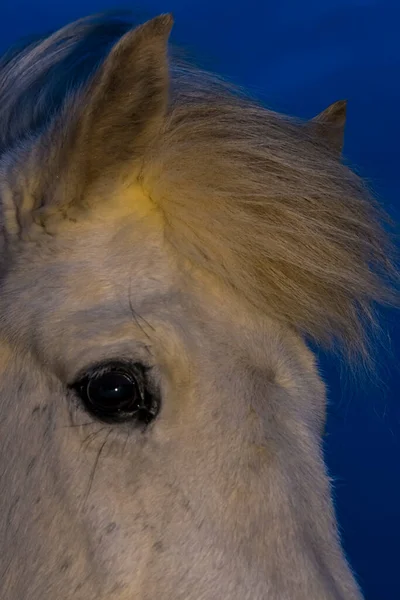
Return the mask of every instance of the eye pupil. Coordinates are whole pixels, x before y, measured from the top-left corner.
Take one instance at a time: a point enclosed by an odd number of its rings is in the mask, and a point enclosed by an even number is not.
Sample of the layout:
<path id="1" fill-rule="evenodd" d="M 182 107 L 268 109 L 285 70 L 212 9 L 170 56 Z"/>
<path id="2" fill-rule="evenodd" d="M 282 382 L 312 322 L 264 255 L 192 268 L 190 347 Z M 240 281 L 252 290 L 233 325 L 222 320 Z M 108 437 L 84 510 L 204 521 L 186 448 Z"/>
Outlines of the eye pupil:
<path id="1" fill-rule="evenodd" d="M 89 380 L 87 386 L 87 394 L 88 398 L 92 403 L 106 411 L 116 412 L 120 412 L 126 409 L 131 410 L 136 403 L 139 408 L 141 399 L 137 384 L 133 379 L 126 374 L 117 372 L 107 372 L 100 376 Z"/>
<path id="2" fill-rule="evenodd" d="M 109 363 L 93 367 L 86 375 L 70 386 L 80 398 L 85 409 L 99 420 L 106 422 L 119 422 L 134 420 L 147 424 L 157 416 L 159 408 L 159 401 L 147 391 L 144 369 L 141 365 L 127 365 L 116 363 Z"/>

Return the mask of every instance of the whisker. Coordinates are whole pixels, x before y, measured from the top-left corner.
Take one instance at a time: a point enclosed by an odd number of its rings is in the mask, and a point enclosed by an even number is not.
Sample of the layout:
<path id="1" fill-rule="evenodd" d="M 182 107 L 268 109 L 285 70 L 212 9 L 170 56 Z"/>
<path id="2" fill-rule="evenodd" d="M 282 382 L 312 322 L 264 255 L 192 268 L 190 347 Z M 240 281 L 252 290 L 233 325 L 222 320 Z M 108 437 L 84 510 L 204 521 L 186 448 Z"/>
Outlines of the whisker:
<path id="1" fill-rule="evenodd" d="M 150 337 L 141 324 L 140 325 L 139 319 L 147 326 L 154 331 L 154 327 L 149 323 L 134 309 L 132 301 L 132 296 L 131 292 L 132 286 L 132 278 L 130 281 L 129 289 L 129 293 L 128 297 L 129 301 L 129 305 L 131 313 L 136 324 L 141 330 L 148 339 L 150 339 Z"/>
<path id="2" fill-rule="evenodd" d="M 107 434 L 105 439 L 100 447 L 95 460 L 90 476 L 89 481 L 89 485 L 84 499 L 82 508 L 84 508 L 88 499 L 93 483 L 95 475 L 99 462 L 102 453 L 110 435 L 112 431 L 112 428 L 110 428 Z"/>
<path id="3" fill-rule="evenodd" d="M 128 440 L 131 434 L 131 430 L 127 430 L 125 439 L 124 444 L 122 450 L 122 457 L 125 453 L 125 452 Z"/>
<path id="4" fill-rule="evenodd" d="M 90 444 L 97 438 L 100 433 L 106 429 L 110 429 L 110 427 L 101 427 L 100 429 L 95 432 L 90 433 L 82 442 L 81 446 L 81 450 L 85 445 L 87 450 Z"/>

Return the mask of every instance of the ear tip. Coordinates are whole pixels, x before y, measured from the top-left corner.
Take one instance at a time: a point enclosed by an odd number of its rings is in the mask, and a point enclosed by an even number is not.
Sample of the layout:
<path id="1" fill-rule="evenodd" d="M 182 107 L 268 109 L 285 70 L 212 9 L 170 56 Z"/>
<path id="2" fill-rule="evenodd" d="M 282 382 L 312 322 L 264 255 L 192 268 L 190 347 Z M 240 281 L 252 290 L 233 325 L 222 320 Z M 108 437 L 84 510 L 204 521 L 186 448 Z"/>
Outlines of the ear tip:
<path id="1" fill-rule="evenodd" d="M 343 99 L 335 102 L 330 105 L 323 111 L 313 118 L 312 121 L 326 124 L 328 123 L 335 126 L 339 126 L 343 125 L 346 119 L 347 113 L 347 99 Z"/>
<path id="2" fill-rule="evenodd" d="M 161 33 L 169 34 L 171 30 L 174 23 L 174 18 L 172 12 L 168 13 L 161 14 L 152 20 L 154 28 Z"/>
<path id="3" fill-rule="evenodd" d="M 163 13 L 149 20 L 130 31 L 127 35 L 133 35 L 133 37 L 139 36 L 140 38 L 151 39 L 158 39 L 163 41 L 163 43 L 168 40 L 174 21 L 172 13 Z"/>
<path id="4" fill-rule="evenodd" d="M 333 113 L 338 116 L 340 116 L 340 115 L 344 117 L 346 116 L 347 106 L 347 99 L 342 99 L 337 101 L 333 104 L 331 108 L 332 112 Z"/>

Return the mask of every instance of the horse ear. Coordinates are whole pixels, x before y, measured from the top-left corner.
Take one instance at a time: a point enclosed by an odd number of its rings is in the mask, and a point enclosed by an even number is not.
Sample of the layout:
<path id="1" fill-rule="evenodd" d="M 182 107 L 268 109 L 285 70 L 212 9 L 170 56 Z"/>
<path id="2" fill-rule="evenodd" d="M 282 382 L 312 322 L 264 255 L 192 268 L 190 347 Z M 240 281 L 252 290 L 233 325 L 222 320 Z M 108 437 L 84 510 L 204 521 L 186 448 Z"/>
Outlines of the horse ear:
<path id="1" fill-rule="evenodd" d="M 324 140 L 339 156 L 342 152 L 344 141 L 344 132 L 346 120 L 347 100 L 341 100 L 332 104 L 327 108 L 311 120 L 311 123 L 315 125 L 315 130 L 318 136 Z"/>
<path id="2" fill-rule="evenodd" d="M 155 138 L 162 125 L 167 106 L 168 96 L 168 68 L 167 45 L 173 22 L 172 14 L 159 16 L 128 32 L 117 42 L 76 103 L 75 121 L 70 128 L 70 138 L 74 151 L 71 156 L 78 155 L 81 164 L 78 168 L 80 175 L 87 182 L 108 171 L 111 167 L 134 159 L 142 154 L 147 145 Z"/>
<path id="3" fill-rule="evenodd" d="M 24 204 L 14 206 L 17 216 L 13 222 L 12 229 L 20 232 L 20 236 L 31 236 L 44 228 L 49 232 L 64 220 L 87 205 L 87 187 L 105 177 L 114 178 L 118 169 L 123 177 L 124 165 L 131 174 L 143 158 L 146 150 L 153 145 L 163 125 L 167 108 L 169 75 L 167 45 L 173 22 L 172 15 L 159 16 L 128 32 L 117 42 L 90 80 L 79 92 L 69 94 L 63 109 L 44 132 L 26 150 L 28 158 L 20 160 L 30 174 L 25 178 L 19 178 L 24 190 L 13 195 L 24 197 Z M 40 177 L 29 177 L 31 173 L 40 172 Z M 28 180 L 30 189 L 25 189 Z"/>

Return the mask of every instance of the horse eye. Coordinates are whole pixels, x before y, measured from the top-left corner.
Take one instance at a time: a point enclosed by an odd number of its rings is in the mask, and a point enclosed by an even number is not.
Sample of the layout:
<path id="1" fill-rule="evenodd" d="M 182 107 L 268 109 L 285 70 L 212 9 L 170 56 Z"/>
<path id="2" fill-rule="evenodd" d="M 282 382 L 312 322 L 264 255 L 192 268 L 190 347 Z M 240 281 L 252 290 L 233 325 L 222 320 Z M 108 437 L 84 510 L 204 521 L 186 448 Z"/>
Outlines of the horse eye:
<path id="1" fill-rule="evenodd" d="M 132 420 L 146 424 L 150 423 L 157 415 L 159 408 L 159 403 L 154 396 L 148 392 L 146 385 L 145 369 L 140 365 L 128 365 L 114 362 L 95 366 L 81 378 L 70 386 L 80 398 L 86 411 L 101 421 L 109 423 L 124 422 Z"/>

